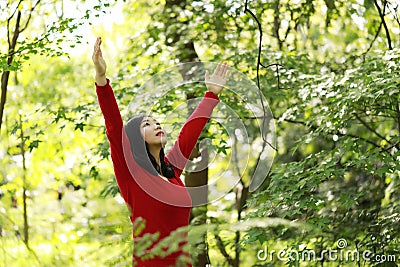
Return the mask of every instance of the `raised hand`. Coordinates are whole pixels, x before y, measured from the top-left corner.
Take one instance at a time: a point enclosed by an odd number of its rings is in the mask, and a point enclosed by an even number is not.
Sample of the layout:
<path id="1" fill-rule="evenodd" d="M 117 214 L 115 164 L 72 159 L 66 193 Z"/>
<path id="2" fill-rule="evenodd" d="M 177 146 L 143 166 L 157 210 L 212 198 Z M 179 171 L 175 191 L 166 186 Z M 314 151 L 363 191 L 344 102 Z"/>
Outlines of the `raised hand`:
<path id="1" fill-rule="evenodd" d="M 106 72 L 106 63 L 102 55 L 101 47 L 101 43 L 102 43 L 101 37 L 98 37 L 94 46 L 94 49 L 92 57 L 93 62 L 95 67 L 96 75 L 95 79 L 97 84 L 101 86 L 106 84 L 107 82 L 105 74 Z"/>
<path id="2" fill-rule="evenodd" d="M 209 91 L 214 93 L 218 95 L 222 89 L 225 85 L 229 75 L 230 71 L 229 72 L 227 63 L 223 63 L 219 62 L 213 74 L 210 76 L 208 71 L 206 71 L 205 78 L 205 80 L 206 86 Z"/>

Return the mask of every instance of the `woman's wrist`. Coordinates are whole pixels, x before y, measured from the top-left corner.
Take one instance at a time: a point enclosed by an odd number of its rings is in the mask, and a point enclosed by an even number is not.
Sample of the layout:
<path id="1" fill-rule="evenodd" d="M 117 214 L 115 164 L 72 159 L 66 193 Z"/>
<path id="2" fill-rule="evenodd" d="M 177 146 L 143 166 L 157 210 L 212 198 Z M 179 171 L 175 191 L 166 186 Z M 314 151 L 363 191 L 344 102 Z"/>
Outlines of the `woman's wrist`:
<path id="1" fill-rule="evenodd" d="M 100 75 L 96 74 L 95 79 L 96 84 L 99 86 L 103 86 L 107 84 L 107 80 L 105 75 Z"/>

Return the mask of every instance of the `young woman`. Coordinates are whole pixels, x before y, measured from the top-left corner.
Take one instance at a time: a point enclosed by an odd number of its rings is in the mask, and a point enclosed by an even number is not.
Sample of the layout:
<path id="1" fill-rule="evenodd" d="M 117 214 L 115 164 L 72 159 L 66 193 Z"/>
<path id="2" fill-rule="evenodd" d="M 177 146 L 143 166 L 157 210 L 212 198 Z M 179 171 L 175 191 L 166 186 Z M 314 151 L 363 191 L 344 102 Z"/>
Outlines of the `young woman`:
<path id="1" fill-rule="evenodd" d="M 205 83 L 208 90 L 195 110 L 184 125 L 170 152 L 166 156 L 163 149 L 167 141 L 167 135 L 161 126 L 154 118 L 143 115 L 138 115 L 129 120 L 124 127 L 114 94 L 109 81 L 106 77 L 106 64 L 101 51 L 101 39 L 99 36 L 96 41 L 92 58 L 95 68 L 96 74 L 95 78 L 98 101 L 105 120 L 106 134 L 110 143 L 111 155 L 116 179 L 122 196 L 131 212 L 131 222 L 140 217 L 145 220 L 145 228 L 141 235 L 148 233 L 159 233 L 159 241 L 167 236 L 173 231 L 180 227 L 188 225 L 191 203 L 191 199 L 185 186 L 181 180 L 180 176 L 202 130 L 209 119 L 214 108 L 219 102 L 218 95 L 226 83 L 229 73 L 227 63 L 219 64 L 211 76 L 206 72 Z M 144 261 L 133 257 L 133 265 L 151 267 L 176 266 L 176 260 L 181 253 L 177 252 L 163 258 L 159 257 Z"/>

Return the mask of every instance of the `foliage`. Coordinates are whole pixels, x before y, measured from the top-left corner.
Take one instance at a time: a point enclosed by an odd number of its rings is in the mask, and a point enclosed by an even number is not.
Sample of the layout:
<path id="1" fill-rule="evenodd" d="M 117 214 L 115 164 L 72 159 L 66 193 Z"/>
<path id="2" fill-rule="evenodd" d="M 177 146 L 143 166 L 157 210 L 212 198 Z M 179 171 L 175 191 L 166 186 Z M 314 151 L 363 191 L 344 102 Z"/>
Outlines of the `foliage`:
<path id="1" fill-rule="evenodd" d="M 298 101 L 279 118 L 282 123 L 286 121 L 304 126 L 304 134 L 290 150 L 290 154 L 307 153 L 299 160 L 282 164 L 273 169 L 270 175 L 271 182 L 266 190 L 256 193 L 250 204 L 261 204 L 257 210 L 251 213 L 249 217 L 272 216 L 304 220 L 320 228 L 331 236 L 323 240 L 328 245 L 343 237 L 359 249 L 374 251 L 377 254 L 393 253 L 398 256 L 398 221 L 399 203 L 393 185 L 398 184 L 399 174 L 398 154 L 399 130 L 398 112 L 399 102 L 397 73 L 399 64 L 398 50 L 391 51 L 377 51 L 370 55 L 363 61 L 348 63 L 346 71 L 332 71 L 317 75 L 298 74 L 300 89 L 293 93 L 297 96 Z M 320 234 L 303 237 L 302 243 L 313 245 L 320 242 Z"/>
<path id="2" fill-rule="evenodd" d="M 1 43 L 0 69 L 11 74 L 0 144 L 0 266 L 130 266 L 132 254 L 149 257 L 177 250 L 170 243 L 180 238 L 185 229 L 178 230 L 154 247 L 151 254 L 139 254 L 151 246 L 156 236 L 136 237 L 132 252 L 132 226 L 115 182 L 103 123 L 94 92 L 90 51 L 85 45 L 91 42 L 85 23 L 112 10 L 114 2 L 124 12 L 111 28 L 105 20 L 103 27 L 96 25 L 90 30 L 103 37 L 110 78 L 124 118 L 149 107 L 167 114 L 181 103 L 185 91 L 197 95 L 205 88 L 181 86 L 154 104 L 141 96 L 146 94 L 141 86 L 150 78 L 187 58 L 214 62 L 225 60 L 256 83 L 258 43 L 261 34 L 254 19 L 244 11 L 245 1 L 99 1 L 82 8 L 79 16 L 69 16 L 66 10 L 60 17 L 61 1 L 40 1 L 14 51 L 8 51 L 7 37 Z M 206 207 L 206 225 L 196 225 L 205 218 L 195 218 L 189 229 L 189 240 L 193 243 L 206 235 L 211 266 L 352 266 L 357 265 L 394 266 L 395 262 L 330 261 L 328 257 L 315 261 L 292 259 L 284 262 L 276 257 L 260 260 L 257 253 L 264 249 L 291 252 L 338 250 L 339 240 L 346 239 L 348 251 L 371 251 L 373 255 L 395 255 L 399 260 L 399 143 L 400 128 L 399 91 L 399 7 L 397 1 L 320 1 L 306 0 L 248 1 L 248 7 L 260 21 L 262 33 L 261 63 L 265 66 L 271 63 L 282 64 L 277 73 L 275 68 L 259 68 L 260 87 L 275 117 L 278 151 L 272 168 L 260 190 L 250 193 L 248 189 L 258 154 L 251 159 L 238 184 L 224 196 Z M 252 119 L 236 96 L 227 92 L 221 95 L 221 100 L 229 104 L 243 120 L 254 148 L 261 144 L 256 120 Z M 222 141 L 226 134 L 223 123 L 212 121 L 204 137 L 211 138 L 222 159 L 215 163 L 217 169 L 227 165 L 231 147 Z M 17 3 L 1 3 L 3 19 L 18 11 Z M 26 20 L 33 1 L 19 1 Z M 143 224 L 139 220 L 133 224 L 134 235 L 140 235 Z M 187 245 L 185 249 L 195 256 L 201 250 Z M 168 127 L 176 130 L 180 126 L 174 118 Z M 7 20 L 1 19 L 1 24 L 7 27 Z M 6 62 L 12 52 L 12 63 Z M 187 112 L 173 115 L 185 117 Z M 76 6 L 85 2 L 72 1 Z M 24 237 L 27 229 L 29 240 Z"/>

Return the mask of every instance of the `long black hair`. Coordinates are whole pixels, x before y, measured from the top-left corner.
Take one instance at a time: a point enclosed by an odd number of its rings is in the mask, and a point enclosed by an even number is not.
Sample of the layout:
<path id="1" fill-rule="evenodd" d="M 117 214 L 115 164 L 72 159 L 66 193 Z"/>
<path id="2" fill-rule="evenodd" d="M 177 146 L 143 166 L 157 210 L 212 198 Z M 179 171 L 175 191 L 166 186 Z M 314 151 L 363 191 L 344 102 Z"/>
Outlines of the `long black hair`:
<path id="1" fill-rule="evenodd" d="M 154 175 L 162 175 L 167 178 L 172 178 L 175 176 L 173 167 L 164 160 L 165 156 L 163 147 L 161 148 L 159 156 L 160 156 L 160 160 L 161 166 L 159 166 L 156 160 L 150 152 L 149 153 L 148 145 L 143 138 L 140 131 L 140 125 L 146 115 L 140 114 L 129 120 L 127 124 L 124 127 L 130 143 L 130 146 L 133 157 L 138 164 L 143 168 L 149 172 Z"/>
<path id="2" fill-rule="evenodd" d="M 159 166 L 156 160 L 150 152 L 148 148 L 148 146 L 146 142 L 146 150 L 149 158 L 153 166 L 159 174 L 160 174 L 166 177 L 167 178 L 173 178 L 174 176 L 174 172 L 173 167 L 164 160 L 165 156 L 164 150 L 165 149 L 161 148 L 159 156 L 160 156 L 160 162 L 161 166 Z"/>

